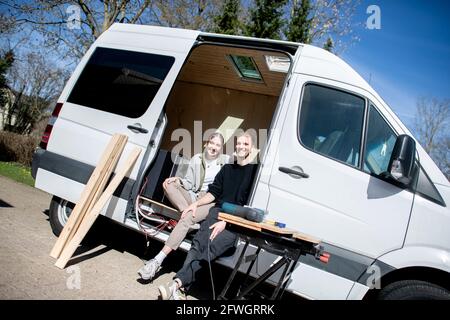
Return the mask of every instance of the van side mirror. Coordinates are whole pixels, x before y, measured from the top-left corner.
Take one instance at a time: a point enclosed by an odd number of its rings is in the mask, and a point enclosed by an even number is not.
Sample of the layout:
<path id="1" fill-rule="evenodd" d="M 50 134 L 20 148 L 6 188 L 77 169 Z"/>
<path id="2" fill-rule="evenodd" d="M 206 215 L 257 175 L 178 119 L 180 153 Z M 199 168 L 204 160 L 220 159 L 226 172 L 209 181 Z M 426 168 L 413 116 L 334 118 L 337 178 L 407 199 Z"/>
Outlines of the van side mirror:
<path id="1" fill-rule="evenodd" d="M 389 177 L 393 179 L 406 187 L 410 185 L 413 180 L 414 176 L 414 167 L 415 161 L 416 145 L 415 140 L 411 137 L 407 135 L 398 136 L 393 150 L 390 159 L 388 167 L 389 172 L 388 173 Z"/>

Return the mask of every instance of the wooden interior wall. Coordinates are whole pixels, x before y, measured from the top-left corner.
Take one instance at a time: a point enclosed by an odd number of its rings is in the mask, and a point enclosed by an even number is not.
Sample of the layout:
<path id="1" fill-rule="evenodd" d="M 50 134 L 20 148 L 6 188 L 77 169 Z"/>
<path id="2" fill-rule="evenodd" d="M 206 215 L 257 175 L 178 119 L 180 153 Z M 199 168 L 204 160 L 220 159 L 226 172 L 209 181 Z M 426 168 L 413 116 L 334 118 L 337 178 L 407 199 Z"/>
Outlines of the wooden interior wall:
<path id="1" fill-rule="evenodd" d="M 194 121 L 202 121 L 202 135 L 208 128 L 218 128 L 227 117 L 230 116 L 245 119 L 241 126 L 243 130 L 254 128 L 257 133 L 259 129 L 268 129 L 274 113 L 278 99 L 278 96 L 273 96 L 251 93 L 237 90 L 204 85 L 202 84 L 177 81 L 168 101 L 166 105 L 166 113 L 168 117 L 168 125 L 165 132 L 161 147 L 167 150 L 171 150 L 180 141 L 170 141 L 172 133 L 175 129 L 180 128 L 186 129 L 190 132 L 192 137 L 191 146 L 193 152 L 190 156 L 201 151 L 202 145 L 194 146 Z"/>
<path id="2" fill-rule="evenodd" d="M 185 64 L 179 75 L 178 80 L 204 84 L 249 92 L 258 93 L 266 95 L 279 96 L 284 83 L 286 73 L 270 71 L 267 66 L 265 59 L 265 55 L 287 57 L 282 53 L 224 46 L 212 45 L 201 45 L 195 48 Z M 234 66 L 230 60 L 228 55 L 233 55 L 248 56 L 252 57 L 263 79 L 263 83 L 242 80 L 236 71 Z"/>

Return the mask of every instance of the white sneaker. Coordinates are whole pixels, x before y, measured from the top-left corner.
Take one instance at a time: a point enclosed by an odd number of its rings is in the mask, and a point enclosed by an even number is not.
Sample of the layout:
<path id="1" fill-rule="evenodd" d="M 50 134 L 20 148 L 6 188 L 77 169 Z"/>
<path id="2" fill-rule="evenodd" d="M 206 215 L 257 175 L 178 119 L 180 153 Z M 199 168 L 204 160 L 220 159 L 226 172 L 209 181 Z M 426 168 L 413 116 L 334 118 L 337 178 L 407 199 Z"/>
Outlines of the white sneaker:
<path id="1" fill-rule="evenodd" d="M 163 300 L 186 300 L 186 296 L 183 289 L 179 287 L 177 290 L 177 285 L 175 281 L 170 282 L 172 283 L 168 283 L 164 285 L 159 286 L 158 289 L 160 293 L 162 301 Z"/>
<path id="2" fill-rule="evenodd" d="M 138 273 L 143 280 L 148 280 L 152 279 L 155 275 L 161 268 L 161 267 L 158 261 L 154 259 L 150 259 L 144 266 L 138 270 Z"/>

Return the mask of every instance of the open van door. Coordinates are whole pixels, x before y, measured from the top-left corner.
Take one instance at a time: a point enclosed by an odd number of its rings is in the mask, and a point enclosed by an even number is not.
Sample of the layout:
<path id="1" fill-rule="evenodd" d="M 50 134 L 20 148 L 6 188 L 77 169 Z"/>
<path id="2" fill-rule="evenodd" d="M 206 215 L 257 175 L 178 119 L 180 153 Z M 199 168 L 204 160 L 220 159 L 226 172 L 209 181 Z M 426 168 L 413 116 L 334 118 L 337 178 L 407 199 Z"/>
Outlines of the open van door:
<path id="1" fill-rule="evenodd" d="M 158 138 L 164 129 L 165 123 L 161 114 L 168 95 L 179 72 L 199 33 L 196 31 L 124 24 L 115 24 L 101 35 L 88 51 L 75 70 L 59 99 L 60 112 L 55 112 L 52 121 L 53 126 L 45 150 L 38 150 L 39 159 L 34 167 L 36 182 L 36 187 L 63 199 L 76 203 L 84 186 L 113 134 L 118 133 L 128 135 L 128 141 L 118 165 L 127 157 L 129 152 L 136 146 L 143 150 L 127 181 L 115 195 L 122 201 L 118 204 L 121 208 L 115 211 L 124 213 L 131 189 L 141 167 L 150 162 L 156 153 Z M 123 222 L 123 216 L 113 218 Z"/>

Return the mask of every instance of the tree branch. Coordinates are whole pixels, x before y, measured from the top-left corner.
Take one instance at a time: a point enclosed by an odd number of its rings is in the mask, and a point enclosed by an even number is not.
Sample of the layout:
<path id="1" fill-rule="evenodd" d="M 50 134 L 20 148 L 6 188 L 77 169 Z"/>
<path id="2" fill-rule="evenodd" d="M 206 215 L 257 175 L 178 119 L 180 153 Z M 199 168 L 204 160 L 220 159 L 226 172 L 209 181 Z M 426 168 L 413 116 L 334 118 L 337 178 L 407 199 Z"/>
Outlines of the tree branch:
<path id="1" fill-rule="evenodd" d="M 136 22 L 140 17 L 145 10 L 150 4 L 151 1 L 149 0 L 145 0 L 144 2 L 135 15 L 130 21 L 130 23 L 136 23 Z"/>
<path id="2" fill-rule="evenodd" d="M 88 24 L 91 30 L 94 37 L 97 38 L 98 38 L 99 35 L 97 29 L 98 27 L 96 22 L 93 16 L 91 11 L 84 2 L 83 0 L 77 0 L 77 2 L 85 14 L 88 21 Z"/>

